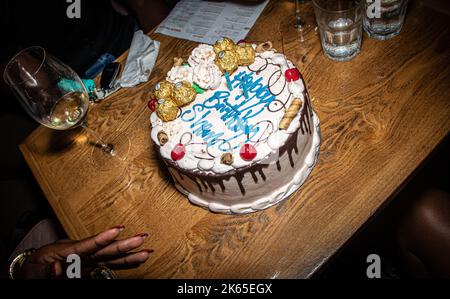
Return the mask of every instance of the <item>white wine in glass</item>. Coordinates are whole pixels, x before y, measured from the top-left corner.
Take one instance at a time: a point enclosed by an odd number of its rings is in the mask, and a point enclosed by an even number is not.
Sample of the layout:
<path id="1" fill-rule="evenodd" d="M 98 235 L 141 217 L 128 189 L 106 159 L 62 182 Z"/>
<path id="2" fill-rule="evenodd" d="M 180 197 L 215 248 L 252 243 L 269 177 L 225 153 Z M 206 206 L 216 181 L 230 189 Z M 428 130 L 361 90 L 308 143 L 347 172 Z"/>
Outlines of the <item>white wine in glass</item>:
<path id="1" fill-rule="evenodd" d="M 77 125 L 84 120 L 88 107 L 89 100 L 85 93 L 81 92 L 74 91 L 69 93 L 58 99 L 49 116 L 49 127 L 59 130 L 66 130 L 72 128 Z"/>
<path id="2" fill-rule="evenodd" d="M 122 134 L 118 134 L 106 138 L 107 142 L 86 125 L 85 119 L 88 112 L 90 103 L 88 94 L 83 83 L 79 77 L 71 68 L 52 56 L 39 46 L 34 46 L 25 49 L 16 54 L 7 65 L 3 74 L 5 82 L 9 85 L 21 104 L 31 117 L 46 127 L 57 130 L 68 130 L 79 126 L 83 127 L 88 134 L 95 138 L 95 145 L 92 149 L 91 157 L 96 169 L 103 170 L 109 170 L 126 159 L 130 146 L 130 140 Z"/>

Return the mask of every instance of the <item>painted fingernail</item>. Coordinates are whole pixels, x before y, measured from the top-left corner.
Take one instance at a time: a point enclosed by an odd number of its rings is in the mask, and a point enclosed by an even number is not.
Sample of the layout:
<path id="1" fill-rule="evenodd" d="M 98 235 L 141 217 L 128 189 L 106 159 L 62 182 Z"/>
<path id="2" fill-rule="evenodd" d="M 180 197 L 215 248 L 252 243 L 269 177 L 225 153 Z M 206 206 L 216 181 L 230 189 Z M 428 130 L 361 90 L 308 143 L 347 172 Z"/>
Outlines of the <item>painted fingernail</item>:
<path id="1" fill-rule="evenodd" d="M 125 226 L 123 225 L 117 225 L 111 228 L 112 229 L 118 229 L 120 232 L 124 230 L 125 228 Z"/>
<path id="2" fill-rule="evenodd" d="M 146 239 L 149 235 L 146 233 L 141 233 L 143 234 L 139 234 L 134 237 L 141 237 L 142 239 Z"/>
<path id="3" fill-rule="evenodd" d="M 141 251 L 149 253 L 149 254 L 154 252 L 154 250 L 152 249 L 145 249 L 141 250 Z"/>
<path id="4" fill-rule="evenodd" d="M 50 265 L 50 276 L 52 277 L 56 277 L 56 262 L 52 262 Z"/>

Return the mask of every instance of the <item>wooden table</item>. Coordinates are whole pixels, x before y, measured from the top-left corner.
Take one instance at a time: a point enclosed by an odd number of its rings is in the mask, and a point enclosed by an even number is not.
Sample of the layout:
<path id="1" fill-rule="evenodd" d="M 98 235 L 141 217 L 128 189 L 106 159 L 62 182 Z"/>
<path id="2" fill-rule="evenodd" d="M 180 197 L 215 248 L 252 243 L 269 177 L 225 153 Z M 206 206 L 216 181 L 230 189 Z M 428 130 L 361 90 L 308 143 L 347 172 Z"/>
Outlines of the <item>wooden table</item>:
<path id="1" fill-rule="evenodd" d="M 324 57 L 317 38 L 303 60 L 298 42 L 287 42 L 285 49 L 303 73 L 320 120 L 323 140 L 319 161 L 305 185 L 288 200 L 265 211 L 242 216 L 231 216 L 214 214 L 192 205 L 177 191 L 156 158 L 154 147 L 150 139 L 149 112 L 146 106 L 149 92 L 157 81 L 162 79 L 171 66 L 174 56 L 185 56 L 197 45 L 192 42 L 155 34 L 149 36 L 161 42 L 161 51 L 150 81 L 135 88 L 121 90 L 111 98 L 93 107 L 88 118 L 89 125 L 103 135 L 118 131 L 125 132 L 133 142 L 126 170 L 115 168 L 109 172 L 101 172 L 93 168 L 89 160 L 91 147 L 86 141 L 86 136 L 82 131 L 56 132 L 41 126 L 29 136 L 21 146 L 21 150 L 52 207 L 70 238 L 83 238 L 118 224 L 126 224 L 123 236 L 146 232 L 151 233 L 144 246 L 156 250 L 148 262 L 137 269 L 120 272 L 121 277 L 172 278 L 288 278 L 310 277 L 391 198 L 420 164 L 446 136 L 450 129 L 450 18 L 425 7 L 416 1 L 410 8 L 401 35 L 388 41 L 381 42 L 364 37 L 361 53 L 351 62 L 335 63 Z M 249 40 L 274 40 L 277 47 L 279 20 L 292 11 L 292 1 L 271 1 L 249 34 Z"/>

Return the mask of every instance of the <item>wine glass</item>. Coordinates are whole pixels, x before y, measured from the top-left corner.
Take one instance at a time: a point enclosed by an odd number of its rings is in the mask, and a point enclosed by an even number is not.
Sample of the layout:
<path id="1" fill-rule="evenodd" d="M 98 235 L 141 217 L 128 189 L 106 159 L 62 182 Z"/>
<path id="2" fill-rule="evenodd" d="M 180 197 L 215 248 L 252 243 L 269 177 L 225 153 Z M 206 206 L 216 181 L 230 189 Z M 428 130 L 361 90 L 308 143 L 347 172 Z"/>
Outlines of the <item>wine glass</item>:
<path id="1" fill-rule="evenodd" d="M 302 43 L 303 42 L 314 37 L 315 31 L 316 26 L 314 16 L 312 9 L 307 0 L 294 0 L 294 5 L 293 9 L 295 14 L 289 16 L 281 21 L 281 30 L 284 36 L 291 36 Z"/>
<path id="2" fill-rule="evenodd" d="M 305 0 L 296 0 L 294 1 L 280 1 L 284 11 L 285 10 L 294 11 L 294 14 L 289 15 L 286 17 L 281 19 L 279 25 L 279 32 L 281 39 L 281 45 L 283 53 L 291 58 L 298 65 L 306 64 L 308 60 L 307 57 L 309 52 L 313 49 L 314 45 L 317 41 L 317 28 L 314 16 L 313 8 L 310 2 Z"/>
<path id="3" fill-rule="evenodd" d="M 96 169 L 107 170 L 116 167 L 118 163 L 125 161 L 130 147 L 130 140 L 121 133 L 108 137 L 107 142 L 86 125 L 86 116 L 89 109 L 89 97 L 84 85 L 78 75 L 69 67 L 48 53 L 42 47 L 34 46 L 24 49 L 16 54 L 7 65 L 3 74 L 4 80 L 10 87 L 23 107 L 31 117 L 44 126 L 57 130 L 66 130 L 81 126 L 95 141 L 91 153 L 91 159 Z"/>

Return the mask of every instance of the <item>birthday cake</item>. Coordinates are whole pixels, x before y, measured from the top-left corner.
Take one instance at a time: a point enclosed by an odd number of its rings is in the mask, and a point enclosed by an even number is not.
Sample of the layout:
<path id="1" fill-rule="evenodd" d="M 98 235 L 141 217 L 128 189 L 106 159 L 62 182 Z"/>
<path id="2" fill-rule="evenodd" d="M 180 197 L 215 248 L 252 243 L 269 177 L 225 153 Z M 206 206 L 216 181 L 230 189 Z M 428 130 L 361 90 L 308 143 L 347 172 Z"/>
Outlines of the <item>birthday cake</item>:
<path id="1" fill-rule="evenodd" d="M 287 198 L 303 184 L 315 165 L 320 145 L 319 121 L 311 106 L 311 102 L 302 77 L 297 68 L 282 54 L 273 49 L 270 42 L 254 44 L 243 41 L 237 44 L 224 37 L 213 45 L 202 44 L 195 48 L 187 59 L 175 58 L 174 65 L 165 79 L 157 84 L 148 105 L 151 110 L 151 138 L 157 146 L 157 152 L 168 168 L 177 189 L 188 197 L 191 202 L 217 213 L 240 214 L 253 212 L 267 208 Z"/>

